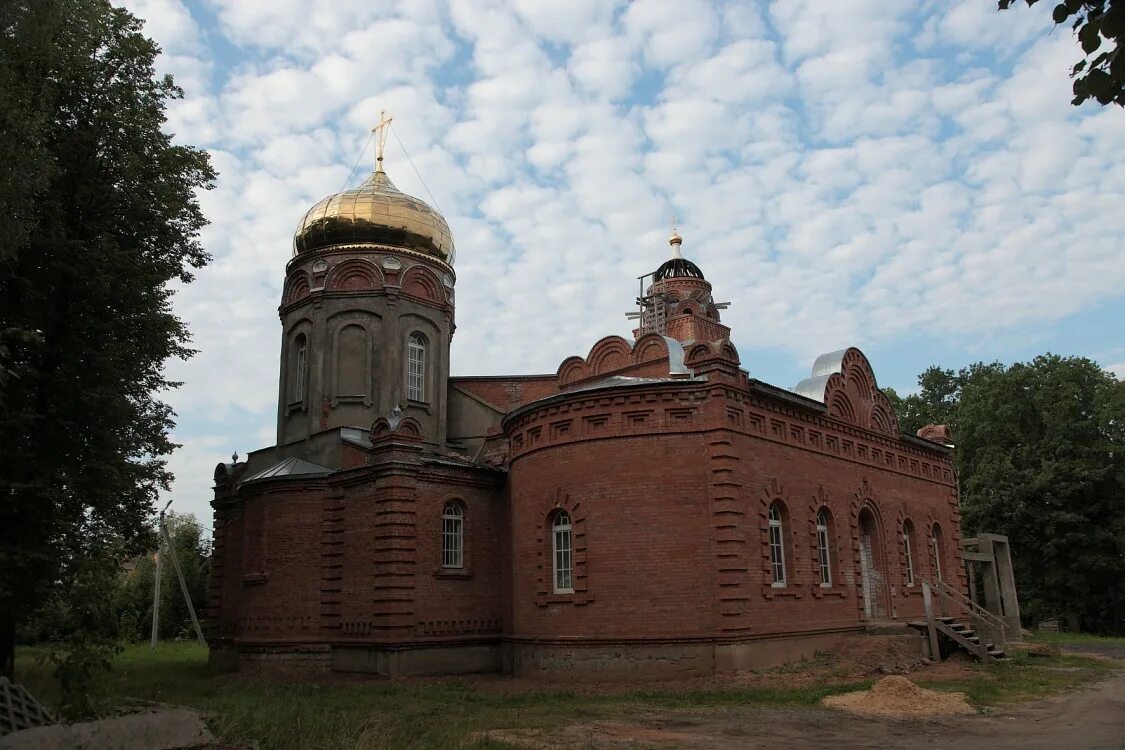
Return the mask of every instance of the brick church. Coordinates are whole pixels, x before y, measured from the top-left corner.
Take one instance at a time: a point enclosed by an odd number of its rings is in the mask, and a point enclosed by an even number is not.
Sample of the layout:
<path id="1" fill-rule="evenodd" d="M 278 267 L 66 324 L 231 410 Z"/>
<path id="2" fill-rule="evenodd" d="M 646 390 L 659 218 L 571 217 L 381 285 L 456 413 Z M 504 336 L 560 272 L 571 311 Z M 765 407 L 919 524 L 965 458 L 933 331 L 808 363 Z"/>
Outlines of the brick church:
<path id="1" fill-rule="evenodd" d="M 941 577 L 963 591 L 958 502 L 946 432 L 904 435 L 865 355 L 855 347 L 820 356 L 808 378 L 790 390 L 755 380 L 743 367 L 704 272 L 681 254 L 682 238 L 672 233 L 670 258 L 643 280 L 632 339 L 611 335 L 595 342 L 587 355 L 566 357 L 552 375 L 450 376 L 450 344 L 455 328 L 455 246 L 446 220 L 429 205 L 394 188 L 379 158 L 375 172 L 357 188 L 326 197 L 306 212 L 296 231 L 279 310 L 282 328 L 276 444 L 215 468 L 214 537 L 209 637 L 213 661 L 231 668 L 417 674 L 481 672 L 667 677 L 773 665 L 812 653 L 846 634 L 921 616 L 921 580 Z"/>

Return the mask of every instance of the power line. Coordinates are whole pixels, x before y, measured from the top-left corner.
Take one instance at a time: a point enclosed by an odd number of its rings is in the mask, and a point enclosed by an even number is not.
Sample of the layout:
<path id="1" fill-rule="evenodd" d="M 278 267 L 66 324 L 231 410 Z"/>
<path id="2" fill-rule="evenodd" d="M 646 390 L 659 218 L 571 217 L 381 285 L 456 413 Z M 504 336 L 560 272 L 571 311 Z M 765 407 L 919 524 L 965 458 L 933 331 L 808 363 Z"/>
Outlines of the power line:
<path id="1" fill-rule="evenodd" d="M 368 137 L 356 161 L 338 192 L 342 192 L 348 185 L 355 171 L 366 152 L 374 136 L 373 132 Z"/>
<path id="2" fill-rule="evenodd" d="M 438 205 L 436 199 L 426 183 L 420 172 L 416 166 L 398 135 L 393 125 L 388 125 L 389 128 L 403 152 L 422 184 L 431 200 L 434 209 L 441 213 L 440 207 Z"/>

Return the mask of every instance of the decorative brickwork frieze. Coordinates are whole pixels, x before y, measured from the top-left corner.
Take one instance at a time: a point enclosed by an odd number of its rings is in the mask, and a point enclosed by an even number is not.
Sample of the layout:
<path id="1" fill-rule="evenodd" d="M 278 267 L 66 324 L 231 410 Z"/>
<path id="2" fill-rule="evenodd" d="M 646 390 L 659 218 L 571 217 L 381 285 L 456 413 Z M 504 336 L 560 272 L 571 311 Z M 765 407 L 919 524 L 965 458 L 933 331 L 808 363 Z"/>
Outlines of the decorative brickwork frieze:
<path id="1" fill-rule="evenodd" d="M 321 565 L 320 598 L 320 629 L 327 634 L 339 632 L 341 627 L 344 567 L 344 538 L 346 511 L 346 503 L 343 493 L 334 493 L 325 497 L 322 503 L 320 551 Z"/>
<path id="2" fill-rule="evenodd" d="M 373 496 L 376 506 L 372 543 L 373 588 L 372 599 L 373 626 L 385 637 L 392 637 L 395 632 L 409 633 L 413 628 L 415 618 L 414 599 L 415 580 L 418 566 L 416 538 L 417 507 L 416 482 L 407 472 L 394 471 L 385 473 L 376 479 Z"/>
<path id="3" fill-rule="evenodd" d="M 751 554 L 746 532 L 746 509 L 743 500 L 743 483 L 739 480 L 737 471 L 739 456 L 730 439 L 721 433 L 717 433 L 708 443 L 708 460 L 710 468 L 710 493 L 712 520 L 714 531 L 715 567 L 719 621 L 718 628 L 727 633 L 749 633 L 753 627 L 750 615 L 751 583 L 748 579 L 748 560 Z"/>
<path id="4" fill-rule="evenodd" d="M 551 501 L 541 510 L 536 528 L 536 546 L 537 596 L 535 602 L 538 607 L 545 607 L 551 604 L 566 603 L 580 606 L 589 604 L 595 600 L 590 588 L 589 573 L 587 557 L 587 517 L 580 501 L 559 488 Z M 569 514 L 572 525 L 572 561 L 573 593 L 553 593 L 552 521 L 557 510 L 564 510 Z"/>

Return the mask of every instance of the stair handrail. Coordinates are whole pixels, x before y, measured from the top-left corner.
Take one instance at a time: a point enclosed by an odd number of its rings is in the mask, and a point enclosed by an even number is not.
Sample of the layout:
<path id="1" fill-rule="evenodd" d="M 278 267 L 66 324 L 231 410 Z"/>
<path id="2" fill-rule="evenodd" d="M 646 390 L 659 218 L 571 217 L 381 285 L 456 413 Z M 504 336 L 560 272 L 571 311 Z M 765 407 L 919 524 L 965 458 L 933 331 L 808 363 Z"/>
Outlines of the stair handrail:
<path id="1" fill-rule="evenodd" d="M 963 607 L 969 610 L 970 615 L 975 615 L 1000 628 L 1000 632 L 1006 635 L 1007 625 L 1002 618 L 984 608 L 944 582 L 940 579 L 930 582 L 934 587 L 951 598 Z"/>
<path id="2" fill-rule="evenodd" d="M 1003 619 L 980 606 L 941 580 L 932 580 L 927 582 L 943 601 L 947 600 L 962 607 L 977 626 L 976 628 L 993 639 L 996 645 L 1003 651 L 1006 646 L 1007 627 Z"/>
<path id="3" fill-rule="evenodd" d="M 936 595 L 940 603 L 943 616 L 948 616 L 946 603 L 960 604 L 943 583 L 940 587 L 930 580 L 923 579 L 922 584 L 924 603 L 926 613 L 931 652 L 936 660 L 941 660 L 937 634 L 940 631 L 977 655 L 982 662 L 988 662 L 991 657 L 988 651 L 988 644 L 983 632 L 988 626 L 978 627 L 976 623 L 977 616 L 969 609 L 969 617 L 974 620 L 974 630 L 979 631 L 976 644 L 972 644 L 963 634 L 958 634 L 950 625 L 934 615 L 931 598 Z"/>

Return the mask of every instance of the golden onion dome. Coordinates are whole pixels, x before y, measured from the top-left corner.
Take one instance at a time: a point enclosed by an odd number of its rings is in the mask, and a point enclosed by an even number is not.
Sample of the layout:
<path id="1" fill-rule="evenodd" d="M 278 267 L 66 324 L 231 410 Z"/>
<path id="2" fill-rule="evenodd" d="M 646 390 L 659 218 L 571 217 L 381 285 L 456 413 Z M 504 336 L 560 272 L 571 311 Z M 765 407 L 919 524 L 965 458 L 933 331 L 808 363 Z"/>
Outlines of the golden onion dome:
<path id="1" fill-rule="evenodd" d="M 359 186 L 324 198 L 307 211 L 301 220 L 294 235 L 294 255 L 317 251 L 335 246 L 362 244 L 375 244 L 396 246 L 435 257 L 449 265 L 454 263 L 455 250 L 449 226 L 441 214 L 424 202 L 398 190 L 383 170 L 379 169 Z"/>

